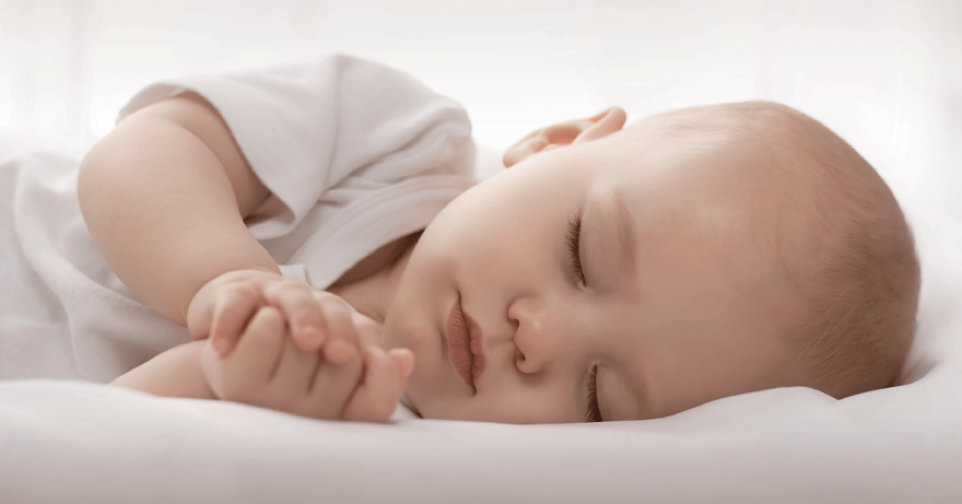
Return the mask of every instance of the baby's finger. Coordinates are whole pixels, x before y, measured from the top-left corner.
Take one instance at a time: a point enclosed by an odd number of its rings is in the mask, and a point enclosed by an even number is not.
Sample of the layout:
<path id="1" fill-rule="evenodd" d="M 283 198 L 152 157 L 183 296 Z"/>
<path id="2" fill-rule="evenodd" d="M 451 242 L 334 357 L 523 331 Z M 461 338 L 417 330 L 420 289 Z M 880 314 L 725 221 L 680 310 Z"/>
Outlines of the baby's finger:
<path id="1" fill-rule="evenodd" d="M 297 397 L 302 397 L 311 391 L 315 375 L 320 363 L 320 351 L 303 351 L 289 338 L 284 338 L 284 346 L 277 367 L 271 380 L 272 385 L 285 394 Z"/>
<path id="2" fill-rule="evenodd" d="M 258 382 L 267 382 L 274 373 L 281 356 L 285 339 L 285 324 L 283 316 L 280 311 L 271 306 L 264 306 L 258 310 L 247 327 L 233 354 L 227 357 L 229 366 L 238 368 L 244 373 L 256 378 Z"/>
<path id="3" fill-rule="evenodd" d="M 191 301 L 188 307 L 187 317 L 186 321 L 189 332 L 193 340 L 209 339 L 213 315 L 213 305 L 205 299 L 210 295 L 205 292 L 199 292 Z"/>
<path id="4" fill-rule="evenodd" d="M 279 307 L 287 319 L 293 339 L 302 350 L 315 351 L 322 347 L 326 337 L 324 329 L 325 320 L 313 295 L 314 289 L 308 285 L 297 281 L 286 281 L 273 284 L 265 290 L 265 296 L 270 304 Z"/>
<path id="5" fill-rule="evenodd" d="M 363 373 L 364 363 L 360 354 L 356 352 L 353 357 L 346 362 L 336 365 L 325 362 L 319 351 L 320 365 L 315 375 L 310 393 L 312 398 L 309 416 L 322 419 L 341 419 L 348 401 L 355 390 Z"/>
<path id="6" fill-rule="evenodd" d="M 358 342 L 361 348 L 371 346 L 377 346 L 383 348 L 384 344 L 382 336 L 382 325 L 370 318 L 357 312 L 352 312 L 352 321 Z"/>
<path id="7" fill-rule="evenodd" d="M 326 323 L 327 341 L 323 350 L 325 359 L 335 365 L 347 362 L 357 354 L 358 343 L 351 309 L 336 295 L 322 291 L 316 291 L 314 295 Z"/>
<path id="8" fill-rule="evenodd" d="M 413 353 L 411 350 L 404 348 L 396 348 L 388 351 L 388 354 L 392 359 L 398 372 L 399 379 L 402 381 L 402 390 L 407 377 L 408 377 L 413 370 L 415 365 L 415 358 Z"/>
<path id="9" fill-rule="evenodd" d="M 388 421 L 395 408 L 402 391 L 398 371 L 392 359 L 384 350 L 377 347 L 366 347 L 364 351 L 365 374 L 361 383 L 357 388 L 349 401 L 344 414 L 344 420 L 384 422 Z"/>
<path id="10" fill-rule="evenodd" d="M 261 297 L 256 288 L 248 283 L 236 283 L 222 293 L 215 306 L 211 324 L 210 335 L 214 347 L 222 357 L 230 353 L 244 329 L 261 304 Z"/>

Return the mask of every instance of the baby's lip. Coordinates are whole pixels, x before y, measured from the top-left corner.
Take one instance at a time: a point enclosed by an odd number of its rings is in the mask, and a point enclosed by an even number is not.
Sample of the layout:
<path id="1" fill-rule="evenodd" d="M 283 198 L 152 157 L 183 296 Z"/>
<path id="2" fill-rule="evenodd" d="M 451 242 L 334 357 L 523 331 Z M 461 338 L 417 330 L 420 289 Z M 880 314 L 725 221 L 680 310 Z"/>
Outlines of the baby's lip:
<path id="1" fill-rule="evenodd" d="M 469 332 L 470 348 L 472 356 L 472 364 L 471 369 L 472 381 L 476 391 L 478 380 L 485 369 L 486 361 L 486 356 L 484 350 L 484 346 L 483 331 L 477 322 L 462 308 L 462 312 L 466 326 Z"/>
<path id="2" fill-rule="evenodd" d="M 486 359 L 483 349 L 483 336 L 480 327 L 475 320 L 463 310 L 460 293 L 458 298 L 451 308 L 445 326 L 445 339 L 447 343 L 447 352 L 449 360 L 457 373 L 472 390 L 477 393 L 476 381 L 485 368 Z"/>
<path id="3" fill-rule="evenodd" d="M 444 337 L 447 343 L 447 354 L 449 361 L 456 372 L 468 386 L 474 389 L 471 370 L 473 358 L 470 349 L 470 334 L 466 320 L 461 308 L 459 295 L 458 299 L 452 306 L 446 321 Z"/>

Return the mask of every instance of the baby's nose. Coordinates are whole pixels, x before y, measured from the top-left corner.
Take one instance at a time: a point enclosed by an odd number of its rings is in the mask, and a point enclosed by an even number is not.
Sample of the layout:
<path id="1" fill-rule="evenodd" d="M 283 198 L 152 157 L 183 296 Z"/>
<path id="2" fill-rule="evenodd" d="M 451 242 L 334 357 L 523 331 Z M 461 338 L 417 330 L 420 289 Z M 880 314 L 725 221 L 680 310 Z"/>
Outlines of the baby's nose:
<path id="1" fill-rule="evenodd" d="M 563 334 L 565 330 L 557 315 L 545 308 L 544 304 L 531 298 L 517 299 L 509 309 L 509 317 L 515 326 L 514 341 L 517 349 L 515 359 L 516 367 L 522 372 L 528 374 L 537 373 L 546 367 L 551 361 L 557 357 L 558 350 L 563 344 Z"/>

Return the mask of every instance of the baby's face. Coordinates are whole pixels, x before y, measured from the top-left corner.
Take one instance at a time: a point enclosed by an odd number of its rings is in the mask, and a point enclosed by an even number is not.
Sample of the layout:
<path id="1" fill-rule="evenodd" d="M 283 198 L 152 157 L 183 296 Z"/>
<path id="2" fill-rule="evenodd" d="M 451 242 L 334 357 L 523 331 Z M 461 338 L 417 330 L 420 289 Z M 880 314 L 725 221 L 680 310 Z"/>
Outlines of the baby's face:
<path id="1" fill-rule="evenodd" d="M 765 210 L 767 197 L 756 180 L 758 159 L 737 146 L 697 149 L 675 142 L 658 128 L 636 126 L 601 139 L 541 152 L 474 186 L 447 206 L 429 225 L 412 252 L 383 326 L 387 346 L 411 348 L 417 357 L 405 399 L 425 417 L 521 423 L 580 422 L 592 415 L 587 383 L 595 367 L 597 400 L 603 420 L 645 419 L 666 416 L 724 396 L 794 383 L 791 354 L 778 337 L 779 325 L 772 313 L 791 304 L 786 276 L 775 255 L 776 218 Z M 483 370 L 475 357 L 475 377 L 464 379 L 449 356 L 446 335 L 450 314 L 457 303 L 474 323 L 471 333 L 476 353 L 483 350 Z"/>

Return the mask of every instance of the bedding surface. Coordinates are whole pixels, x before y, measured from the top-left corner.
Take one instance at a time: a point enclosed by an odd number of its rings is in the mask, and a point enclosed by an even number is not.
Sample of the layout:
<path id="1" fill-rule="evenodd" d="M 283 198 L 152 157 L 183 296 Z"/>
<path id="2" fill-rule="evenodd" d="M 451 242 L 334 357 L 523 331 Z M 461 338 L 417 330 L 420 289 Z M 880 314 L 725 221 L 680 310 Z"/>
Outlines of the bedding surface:
<path id="1" fill-rule="evenodd" d="M 4 502 L 234 502 L 588 502 L 875 502 L 962 502 L 962 400 L 962 319 L 959 308 L 962 297 L 962 225 L 930 209 L 909 209 L 924 269 L 919 332 L 904 371 L 906 384 L 838 400 L 808 388 L 781 388 L 721 399 L 667 418 L 644 421 L 526 426 L 413 419 L 401 416 L 389 425 L 317 421 L 227 402 L 161 398 L 90 382 L 38 380 L 0 382 L 0 489 Z"/>

